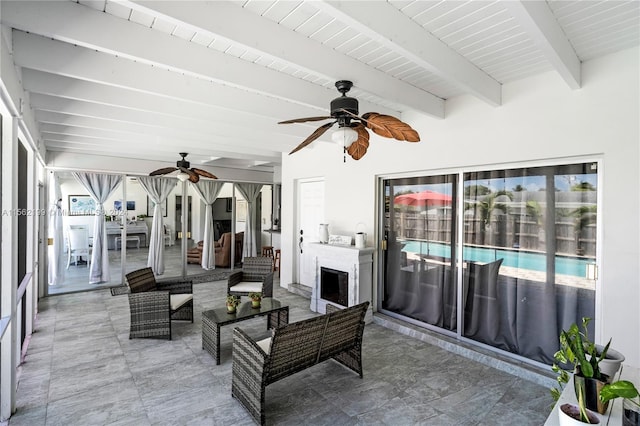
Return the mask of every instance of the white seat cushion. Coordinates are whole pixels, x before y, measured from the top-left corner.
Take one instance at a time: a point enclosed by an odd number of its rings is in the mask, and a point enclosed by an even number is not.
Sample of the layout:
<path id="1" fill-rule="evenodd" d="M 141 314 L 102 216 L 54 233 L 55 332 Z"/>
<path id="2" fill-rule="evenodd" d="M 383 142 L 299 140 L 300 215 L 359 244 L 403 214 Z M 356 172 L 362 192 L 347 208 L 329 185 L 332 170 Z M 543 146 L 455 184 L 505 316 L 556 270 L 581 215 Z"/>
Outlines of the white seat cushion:
<path id="1" fill-rule="evenodd" d="M 244 292 L 248 293 L 253 292 L 258 292 L 258 293 L 262 292 L 262 282 L 240 282 L 229 289 L 230 292 Z"/>
<path id="2" fill-rule="evenodd" d="M 256 344 L 268 355 L 270 352 L 271 337 L 260 340 L 261 341 L 256 342 Z"/>
<path id="3" fill-rule="evenodd" d="M 170 308 L 174 311 L 193 299 L 193 295 L 191 294 L 171 294 L 170 297 Z"/>

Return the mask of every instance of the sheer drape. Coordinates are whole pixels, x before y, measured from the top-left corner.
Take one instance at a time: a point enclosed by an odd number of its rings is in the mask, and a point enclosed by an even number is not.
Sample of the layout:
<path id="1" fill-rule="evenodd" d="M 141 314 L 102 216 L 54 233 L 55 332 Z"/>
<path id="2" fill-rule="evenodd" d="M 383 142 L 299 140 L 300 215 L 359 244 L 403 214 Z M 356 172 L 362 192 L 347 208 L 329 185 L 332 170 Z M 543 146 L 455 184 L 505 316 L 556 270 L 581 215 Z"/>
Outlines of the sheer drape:
<path id="1" fill-rule="evenodd" d="M 106 227 L 104 211 L 104 203 L 111 194 L 112 194 L 122 181 L 122 176 L 103 174 L 74 172 L 73 175 L 83 186 L 87 190 L 89 194 L 96 202 L 96 210 L 94 223 L 93 242 L 89 281 L 91 283 L 110 282 L 108 246 L 106 238 Z"/>
<path id="2" fill-rule="evenodd" d="M 163 217 L 161 207 L 177 183 L 176 179 L 159 177 L 141 177 L 137 177 L 140 185 L 146 192 L 151 200 L 155 203 L 149 247 L 149 252 L 147 266 L 152 268 L 156 275 L 162 275 L 165 269 L 164 260 L 164 238 Z"/>
<path id="3" fill-rule="evenodd" d="M 64 235 L 63 224 L 62 197 L 58 173 L 52 172 L 50 182 L 50 188 L 49 231 L 49 235 L 53 240 L 53 245 L 49 247 L 49 258 L 48 279 L 50 285 L 58 285 L 63 283 L 65 275 L 64 256 Z"/>
<path id="4" fill-rule="evenodd" d="M 205 204 L 205 225 L 203 243 L 202 261 L 201 265 L 205 270 L 215 269 L 215 251 L 214 247 L 215 237 L 214 232 L 212 206 L 225 182 L 220 182 L 205 180 L 201 180 L 192 186 L 201 199 Z"/>
<path id="5" fill-rule="evenodd" d="M 256 218 L 257 216 L 257 200 L 263 185 L 261 184 L 239 183 L 235 186 L 243 196 L 247 202 L 246 227 L 244 237 L 243 257 L 253 257 L 257 255 L 258 251 L 258 245 L 257 240 L 260 235 L 258 227 L 259 223 Z"/>

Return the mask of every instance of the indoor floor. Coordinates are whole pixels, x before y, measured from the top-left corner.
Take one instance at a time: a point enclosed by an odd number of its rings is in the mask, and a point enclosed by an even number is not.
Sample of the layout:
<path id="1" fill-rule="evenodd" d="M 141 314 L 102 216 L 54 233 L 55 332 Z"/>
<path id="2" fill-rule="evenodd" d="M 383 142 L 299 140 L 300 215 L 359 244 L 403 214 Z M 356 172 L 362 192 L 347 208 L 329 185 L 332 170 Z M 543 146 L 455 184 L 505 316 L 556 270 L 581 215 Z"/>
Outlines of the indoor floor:
<path id="1" fill-rule="evenodd" d="M 49 285 L 48 291 L 50 295 L 107 288 L 118 286 L 123 283 L 121 267 L 121 260 L 122 252 L 118 250 L 109 250 L 109 263 L 110 281 L 98 284 L 89 284 L 89 269 L 84 258 L 76 265 L 73 260 L 65 270 L 62 285 Z M 165 267 L 163 277 L 177 277 L 182 275 L 182 251 L 180 239 L 173 245 L 166 245 L 164 249 Z M 147 267 L 149 248 L 142 246 L 138 248 L 134 246 L 126 248 L 126 256 L 127 272 Z M 210 272 L 202 268 L 200 264 L 186 263 L 186 272 L 188 276 L 198 275 Z M 215 272 L 229 271 L 229 268 L 216 268 Z M 190 239 L 188 247 L 192 247 L 196 245 Z"/>
<path id="2" fill-rule="evenodd" d="M 226 280 L 194 284 L 194 323 L 173 322 L 173 340 L 128 339 L 129 313 L 127 294 L 112 296 L 108 289 L 49 297 L 40 300 L 35 332 L 32 336 L 24 362 L 19 369 L 16 413 L 10 418 L 9 425 L 254 425 L 248 413 L 231 395 L 232 327 L 238 326 L 252 334 L 264 334 L 265 317 L 250 320 L 222 328 L 221 364 L 217 366 L 211 356 L 201 348 L 201 312 L 224 305 Z M 477 362 L 373 323 L 365 326 L 363 346 L 364 379 L 331 360 L 286 378 L 266 388 L 266 424 L 302 425 L 542 425 L 553 404 L 548 388 Z M 276 279 L 273 296 L 290 306 L 290 322 L 317 315 L 309 310 L 309 300 L 280 288 Z"/>

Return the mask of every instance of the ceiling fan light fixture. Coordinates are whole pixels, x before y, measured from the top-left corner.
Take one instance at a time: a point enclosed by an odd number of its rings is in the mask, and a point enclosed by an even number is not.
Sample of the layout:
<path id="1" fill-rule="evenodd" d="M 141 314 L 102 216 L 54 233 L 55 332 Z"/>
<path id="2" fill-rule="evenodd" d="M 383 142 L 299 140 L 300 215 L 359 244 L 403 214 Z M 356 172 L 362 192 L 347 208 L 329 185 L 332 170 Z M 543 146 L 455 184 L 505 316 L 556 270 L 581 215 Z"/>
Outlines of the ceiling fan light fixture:
<path id="1" fill-rule="evenodd" d="M 182 172 L 178 173 L 176 177 L 182 182 L 188 181 L 190 177 L 189 174 L 186 173 L 181 171 Z"/>
<path id="2" fill-rule="evenodd" d="M 358 132 L 349 127 L 345 126 L 346 127 L 341 127 L 334 131 L 331 136 L 333 141 L 337 144 L 344 147 L 346 149 L 354 142 L 358 139 Z"/>

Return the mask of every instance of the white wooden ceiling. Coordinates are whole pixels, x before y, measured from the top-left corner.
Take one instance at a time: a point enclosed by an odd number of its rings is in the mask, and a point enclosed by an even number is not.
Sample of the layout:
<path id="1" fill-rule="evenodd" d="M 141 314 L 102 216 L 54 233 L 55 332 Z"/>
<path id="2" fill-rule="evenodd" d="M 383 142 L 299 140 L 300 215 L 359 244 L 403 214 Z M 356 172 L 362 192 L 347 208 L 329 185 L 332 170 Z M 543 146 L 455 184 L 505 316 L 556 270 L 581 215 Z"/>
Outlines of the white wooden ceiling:
<path id="1" fill-rule="evenodd" d="M 501 104 L 501 84 L 551 70 L 559 73 L 571 88 L 580 88 L 580 62 L 639 45 L 640 36 L 640 1 L 407 1 L 184 1 L 1 1 L 0 19 L 12 44 L 14 61 L 21 74 L 46 150 L 165 161 L 172 166 L 184 150 L 195 165 L 269 170 L 316 128 L 319 123 L 278 125 L 280 120 L 328 114 L 329 102 L 339 95 L 334 86 L 335 80 L 348 79 L 355 83 L 350 95 L 360 99 L 360 112 L 375 111 L 397 116 L 409 109 L 446 120 L 444 104 L 449 97 L 468 93 L 495 107 Z"/>

